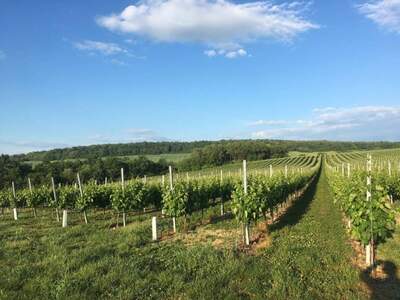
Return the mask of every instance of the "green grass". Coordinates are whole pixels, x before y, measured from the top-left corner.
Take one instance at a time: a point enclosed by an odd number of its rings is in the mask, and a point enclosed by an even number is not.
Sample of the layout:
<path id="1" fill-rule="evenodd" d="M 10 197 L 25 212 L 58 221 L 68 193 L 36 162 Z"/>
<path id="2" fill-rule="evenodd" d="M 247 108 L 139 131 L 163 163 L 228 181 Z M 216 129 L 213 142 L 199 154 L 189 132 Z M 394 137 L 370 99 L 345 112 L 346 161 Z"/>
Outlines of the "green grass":
<path id="1" fill-rule="evenodd" d="M 348 237 L 342 224 L 341 214 L 333 204 L 324 171 L 321 177 L 287 212 L 270 227 L 271 246 L 250 254 L 240 251 L 236 246 L 241 237 L 235 233 L 238 225 L 233 218 L 217 219 L 205 225 L 200 222 L 218 214 L 219 205 L 208 209 L 202 219 L 199 211 L 189 219 L 188 233 L 182 232 L 174 236 L 165 236 L 170 220 L 160 219 L 164 240 L 156 243 L 151 242 L 150 215 L 129 216 L 129 225 L 125 228 L 112 229 L 113 221 L 109 212 L 104 215 L 102 211 L 89 212 L 90 224 L 84 225 L 79 214 L 71 214 L 71 226 L 63 230 L 49 210 L 41 211 L 37 219 L 32 218 L 30 211 L 21 212 L 18 222 L 12 221 L 10 212 L 0 218 L 0 299 L 204 299 L 368 299 L 361 286 L 359 271 L 351 263 L 353 252 L 348 242 Z M 233 238 L 224 240 L 221 247 L 213 247 L 212 232 L 225 232 Z M 396 257 L 396 247 L 388 252 Z M 179 220 L 178 229 L 182 231 L 183 221 Z"/>
<path id="2" fill-rule="evenodd" d="M 187 158 L 192 154 L 190 153 L 165 153 L 167 154 L 148 155 L 144 155 L 144 156 L 153 161 L 157 161 L 161 159 L 164 159 L 171 162 L 178 162 L 183 160 Z M 128 156 L 118 156 L 121 158 L 125 158 L 134 159 L 139 157 L 139 155 L 130 155 Z"/>
<path id="3" fill-rule="evenodd" d="M 191 153 L 167 153 L 163 154 L 154 154 L 142 155 L 144 156 L 151 160 L 156 162 L 157 161 L 161 159 L 165 159 L 167 161 L 171 162 L 175 162 L 175 163 L 183 160 L 189 157 Z M 133 160 L 137 158 L 141 155 L 128 155 L 126 156 L 114 156 L 117 158 L 125 158 Z M 43 162 L 41 161 L 25 161 L 26 164 L 30 164 L 34 167 L 39 164 Z M 66 159 L 66 161 L 75 161 L 79 159 L 77 159 Z M 80 159 L 78 160 L 84 161 L 87 159 Z M 111 158 L 109 157 L 104 157 L 104 159 L 107 158 Z M 55 162 L 57 161 L 52 161 Z"/>

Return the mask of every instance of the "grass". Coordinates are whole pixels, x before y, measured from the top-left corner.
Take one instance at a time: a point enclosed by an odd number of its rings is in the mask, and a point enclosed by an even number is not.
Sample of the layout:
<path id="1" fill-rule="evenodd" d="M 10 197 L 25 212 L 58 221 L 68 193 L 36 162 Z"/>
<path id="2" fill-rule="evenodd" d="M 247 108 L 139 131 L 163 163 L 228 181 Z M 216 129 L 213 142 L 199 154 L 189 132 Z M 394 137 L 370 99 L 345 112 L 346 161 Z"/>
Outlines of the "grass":
<path id="1" fill-rule="evenodd" d="M 189 157 L 191 153 L 166 153 L 164 154 L 152 154 L 142 155 L 144 156 L 151 160 L 155 162 L 159 161 L 161 159 L 165 159 L 166 161 L 173 162 L 175 163 L 183 160 Z M 137 158 L 141 155 L 128 155 L 126 156 L 114 156 L 114 158 L 126 158 L 132 160 Z M 30 164 L 34 167 L 43 162 L 41 161 L 25 161 L 26 164 Z M 67 159 L 64 161 L 74 161 L 79 160 L 84 161 L 87 159 Z M 108 157 L 104 157 L 104 159 L 107 158 L 112 158 L 112 156 Z M 52 161 L 55 162 L 57 161 Z"/>
<path id="2" fill-rule="evenodd" d="M 163 154 L 145 155 L 144 156 L 153 161 L 157 161 L 161 159 L 165 159 L 166 161 L 173 162 L 178 162 L 183 160 L 187 158 L 192 154 L 190 153 L 167 153 Z M 128 156 L 119 156 L 119 158 L 123 158 L 134 159 L 139 157 L 139 155 L 130 155 Z"/>
<path id="3" fill-rule="evenodd" d="M 341 214 L 333 204 L 324 171 L 321 176 L 297 202 L 270 227 L 270 246 L 251 253 L 239 251 L 236 245 L 241 240 L 236 221 L 231 218 L 218 218 L 219 204 L 207 210 L 203 218 L 199 212 L 190 217 L 186 232 L 182 232 L 183 221 L 179 219 L 178 228 L 181 232 L 174 236 L 166 235 L 171 222 L 166 219 L 159 219 L 163 230 L 163 241 L 151 242 L 150 215 L 129 216 L 129 225 L 125 228 L 112 229 L 113 222 L 109 212 L 96 211 L 89 214 L 90 224 L 84 225 L 79 214 L 71 214 L 71 226 L 65 229 L 61 228 L 50 211 L 41 211 L 37 219 L 32 218 L 30 211 L 21 212 L 18 222 L 11 220 L 11 213 L 0 217 L 0 299 L 221 299 L 367 299 L 368 296 L 362 286 L 358 270 L 351 264 L 353 252 L 347 241 L 347 235 L 341 221 Z M 387 254 L 396 256 L 397 247 L 388 245 Z M 398 256 L 392 259 L 398 264 Z"/>

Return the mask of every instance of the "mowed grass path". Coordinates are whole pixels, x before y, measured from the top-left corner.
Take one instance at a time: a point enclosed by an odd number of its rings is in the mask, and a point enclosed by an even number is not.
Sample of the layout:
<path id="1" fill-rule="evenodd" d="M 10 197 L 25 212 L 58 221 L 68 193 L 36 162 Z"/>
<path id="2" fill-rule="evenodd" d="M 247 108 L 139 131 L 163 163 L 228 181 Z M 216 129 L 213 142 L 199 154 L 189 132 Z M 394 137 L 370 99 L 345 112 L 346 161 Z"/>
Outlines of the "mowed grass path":
<path id="1" fill-rule="evenodd" d="M 361 286 L 359 278 L 359 271 L 350 263 L 354 254 L 348 240 L 348 236 L 342 223 L 342 217 L 340 212 L 333 202 L 331 191 L 328 185 L 325 173 L 322 169 L 320 177 L 315 186 L 312 186 L 304 198 L 289 210 L 282 220 L 272 227 L 273 233 L 273 246 L 266 251 L 265 259 L 271 263 L 270 280 L 276 288 L 266 292 L 267 296 L 272 298 L 303 299 L 363 299 L 367 297 Z"/>
<path id="2" fill-rule="evenodd" d="M 187 245 L 183 242 L 169 240 L 157 243 L 151 243 L 150 220 L 138 222 L 124 229 L 110 230 L 106 222 L 99 220 L 87 225 L 75 225 L 64 230 L 55 222 L 47 218 L 36 220 L 28 216 L 14 223 L 9 217 L 0 219 L 0 299 L 203 299 L 363 299 L 367 296 L 361 291 L 358 270 L 351 265 L 352 250 L 347 241 L 347 237 L 341 222 L 341 215 L 332 202 L 325 175 L 323 171 L 318 182 L 310 187 L 309 191 L 271 228 L 271 246 L 254 255 L 239 252 L 234 249 L 217 250 L 209 244 Z M 225 226 L 223 222 L 214 225 L 221 229 Z"/>

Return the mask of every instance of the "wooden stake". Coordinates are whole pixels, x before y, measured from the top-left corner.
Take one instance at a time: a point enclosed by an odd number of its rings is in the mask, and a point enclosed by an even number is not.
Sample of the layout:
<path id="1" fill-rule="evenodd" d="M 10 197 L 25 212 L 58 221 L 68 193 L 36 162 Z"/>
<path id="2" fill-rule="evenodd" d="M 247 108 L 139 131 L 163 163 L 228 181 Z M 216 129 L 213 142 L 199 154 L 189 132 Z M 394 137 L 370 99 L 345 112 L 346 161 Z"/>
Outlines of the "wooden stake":
<path id="1" fill-rule="evenodd" d="M 121 183 L 122 189 L 124 192 L 124 170 L 125 169 L 121 168 Z"/>
<path id="2" fill-rule="evenodd" d="M 80 178 L 79 173 L 77 173 L 77 178 L 80 194 L 81 198 L 83 198 L 83 190 Z M 85 224 L 88 224 L 88 220 L 87 217 L 86 212 L 87 211 L 83 210 L 83 213 Z"/>
<path id="3" fill-rule="evenodd" d="M 16 204 L 17 200 L 15 186 L 14 181 L 12 181 L 12 189 L 13 195 L 15 206 L 13 209 L 14 220 L 18 220 L 18 216 L 17 209 L 16 207 L 17 203 Z"/>
<path id="4" fill-rule="evenodd" d="M 154 216 L 152 218 L 152 239 L 153 241 L 157 241 L 158 240 L 157 227 L 157 218 L 158 217 Z"/>
<path id="5" fill-rule="evenodd" d="M 64 209 L 63 212 L 62 223 L 62 227 L 64 228 L 68 226 L 67 217 L 68 217 L 68 213 L 66 209 Z"/>
<path id="6" fill-rule="evenodd" d="M 13 208 L 13 212 L 14 220 L 18 220 L 18 217 L 17 208 Z"/>
<path id="7" fill-rule="evenodd" d="M 247 194 L 247 164 L 246 160 L 243 160 L 243 183 L 244 193 Z M 245 243 L 247 245 L 251 244 L 250 243 L 249 232 L 249 225 L 247 221 L 246 222 L 244 227 Z"/>
<path id="8" fill-rule="evenodd" d="M 246 195 L 247 193 L 247 164 L 246 160 L 243 160 L 243 179 L 244 191 Z"/>
<path id="9" fill-rule="evenodd" d="M 172 166 L 169 166 L 169 178 L 170 188 L 172 191 L 173 187 L 173 179 Z"/>
<path id="10" fill-rule="evenodd" d="M 372 235 L 372 218 L 373 220 L 372 215 L 370 215 L 370 219 L 371 225 L 370 223 L 371 229 L 371 239 L 366 247 L 366 265 L 369 267 L 373 267 L 375 262 L 374 251 L 374 241 Z M 372 209 L 372 199 L 371 188 L 371 184 L 372 178 L 371 180 L 372 162 L 371 155 L 368 155 L 367 164 L 367 173 L 368 171 L 367 180 L 367 186 L 366 199 L 368 203 L 369 201 Z M 372 214 L 372 210 L 371 208 L 370 214 Z"/>
<path id="11" fill-rule="evenodd" d="M 31 198 L 33 194 L 31 181 L 29 177 L 28 178 L 28 185 L 30 193 Z M 37 217 L 36 210 L 36 208 L 34 207 L 32 207 L 33 213 L 35 218 Z"/>
<path id="12" fill-rule="evenodd" d="M 56 219 L 58 223 L 60 220 L 57 204 L 57 196 L 55 186 L 54 179 L 55 178 L 51 177 L 52 188 L 53 192 L 53 196 L 56 206 Z"/>

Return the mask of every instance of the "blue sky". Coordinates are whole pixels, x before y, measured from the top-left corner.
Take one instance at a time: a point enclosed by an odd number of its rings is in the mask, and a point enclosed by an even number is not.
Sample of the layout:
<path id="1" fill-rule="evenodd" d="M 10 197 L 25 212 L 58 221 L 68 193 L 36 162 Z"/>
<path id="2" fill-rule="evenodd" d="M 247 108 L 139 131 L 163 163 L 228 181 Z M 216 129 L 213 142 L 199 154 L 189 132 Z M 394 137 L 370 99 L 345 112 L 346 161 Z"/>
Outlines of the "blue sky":
<path id="1" fill-rule="evenodd" d="M 255 2 L 247 1 L 173 0 L 113 1 L 102 0 L 68 1 L 1 0 L 0 8 L 0 153 L 17 153 L 75 145 L 142 141 L 244 138 L 322 139 L 345 140 L 400 140 L 400 0 L 356 1 L 347 0 L 302 2 L 294 1 L 277 1 Z"/>

